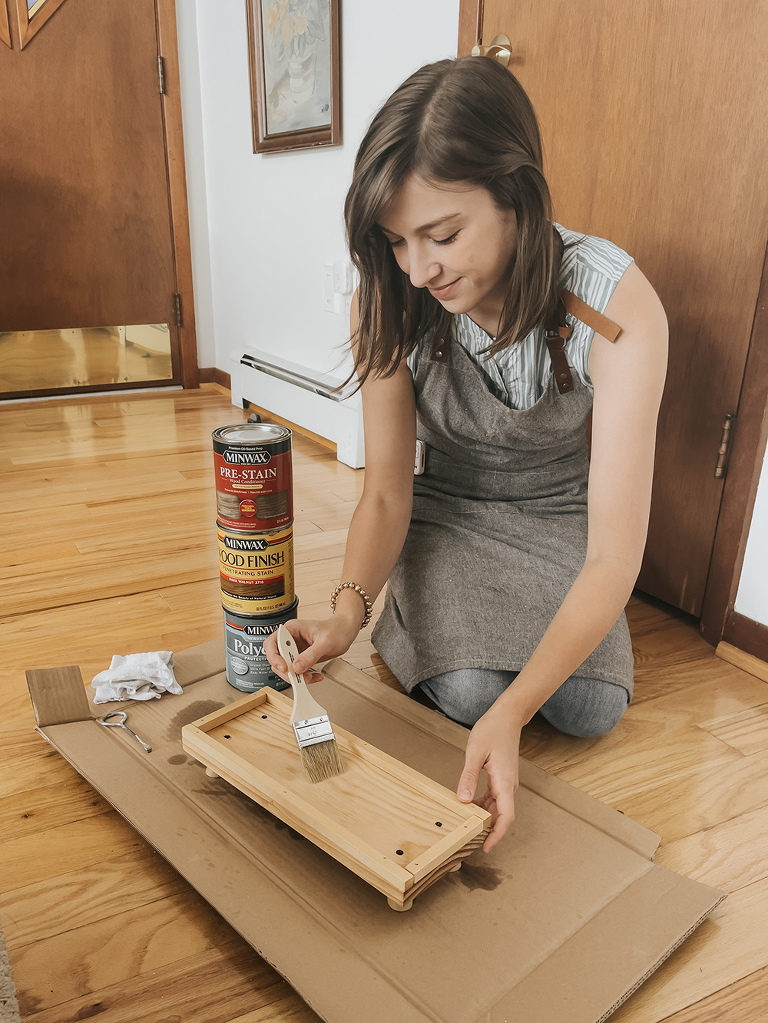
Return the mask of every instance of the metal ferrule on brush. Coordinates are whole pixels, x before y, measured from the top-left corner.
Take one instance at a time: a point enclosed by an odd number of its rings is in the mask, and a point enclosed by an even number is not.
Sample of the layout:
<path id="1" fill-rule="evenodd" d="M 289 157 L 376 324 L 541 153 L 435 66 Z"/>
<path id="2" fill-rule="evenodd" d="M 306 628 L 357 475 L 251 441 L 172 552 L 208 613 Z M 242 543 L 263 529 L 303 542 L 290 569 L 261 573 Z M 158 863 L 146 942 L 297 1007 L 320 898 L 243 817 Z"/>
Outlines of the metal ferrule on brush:
<path id="1" fill-rule="evenodd" d="M 293 723 L 296 738 L 300 749 L 323 742 L 334 741 L 335 737 L 328 716 L 315 717 Z"/>

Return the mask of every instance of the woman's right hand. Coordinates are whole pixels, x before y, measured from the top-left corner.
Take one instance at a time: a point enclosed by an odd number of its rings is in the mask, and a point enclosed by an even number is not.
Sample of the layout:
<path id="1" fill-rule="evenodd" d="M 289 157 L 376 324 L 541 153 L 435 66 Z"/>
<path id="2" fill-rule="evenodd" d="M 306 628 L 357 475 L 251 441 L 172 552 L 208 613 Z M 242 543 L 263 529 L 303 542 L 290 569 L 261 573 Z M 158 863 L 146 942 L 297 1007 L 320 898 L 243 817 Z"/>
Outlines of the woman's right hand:
<path id="1" fill-rule="evenodd" d="M 346 653 L 359 632 L 359 627 L 340 618 L 335 617 L 315 621 L 300 619 L 290 620 L 284 624 L 298 645 L 300 654 L 293 663 L 293 671 L 297 674 L 304 674 L 305 683 L 318 682 L 323 677 L 321 673 L 311 670 L 316 663 L 329 660 Z M 263 649 L 273 670 L 283 678 L 287 678 L 288 666 L 280 655 L 277 643 L 277 633 L 273 632 L 264 643 Z"/>

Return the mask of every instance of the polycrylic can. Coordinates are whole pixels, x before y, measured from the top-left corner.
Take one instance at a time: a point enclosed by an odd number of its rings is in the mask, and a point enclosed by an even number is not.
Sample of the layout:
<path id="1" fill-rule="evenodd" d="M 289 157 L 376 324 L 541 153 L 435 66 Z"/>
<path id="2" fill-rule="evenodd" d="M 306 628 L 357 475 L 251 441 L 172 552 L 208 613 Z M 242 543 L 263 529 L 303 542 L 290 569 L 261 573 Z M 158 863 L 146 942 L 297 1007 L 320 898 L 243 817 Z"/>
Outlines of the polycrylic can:
<path id="1" fill-rule="evenodd" d="M 273 615 L 282 612 L 294 602 L 293 530 L 291 525 L 284 529 L 256 534 L 228 529 L 217 523 L 222 603 L 227 610 L 246 615 Z"/>
<path id="2" fill-rule="evenodd" d="M 291 433 L 288 428 L 268 423 L 243 423 L 222 427 L 212 432 L 213 442 L 218 520 L 229 528 L 247 532 L 258 532 L 277 529 L 290 523 L 293 519 Z"/>
<path id="3" fill-rule="evenodd" d="M 230 685 L 243 692 L 251 693 L 268 686 L 281 691 L 290 685 L 273 672 L 263 650 L 263 644 L 269 635 L 277 629 L 279 625 L 297 617 L 298 597 L 291 605 L 279 614 L 267 616 L 242 616 L 224 608 L 226 677 Z"/>

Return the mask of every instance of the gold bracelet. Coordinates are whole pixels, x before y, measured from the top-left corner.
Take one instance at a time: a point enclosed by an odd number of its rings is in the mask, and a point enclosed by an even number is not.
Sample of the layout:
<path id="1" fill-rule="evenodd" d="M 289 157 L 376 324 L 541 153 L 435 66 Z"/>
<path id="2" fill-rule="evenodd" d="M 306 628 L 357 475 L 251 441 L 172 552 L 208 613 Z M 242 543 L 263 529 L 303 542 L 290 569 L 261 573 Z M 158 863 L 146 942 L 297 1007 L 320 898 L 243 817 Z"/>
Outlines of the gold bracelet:
<path id="1" fill-rule="evenodd" d="M 335 615 L 337 598 L 340 592 L 344 589 L 348 588 L 352 589 L 362 597 L 365 605 L 365 614 L 360 627 L 361 630 L 367 626 L 371 619 L 373 611 L 373 604 L 369 597 L 363 588 L 352 582 L 343 582 L 335 588 L 330 597 L 330 606 L 332 611 Z"/>

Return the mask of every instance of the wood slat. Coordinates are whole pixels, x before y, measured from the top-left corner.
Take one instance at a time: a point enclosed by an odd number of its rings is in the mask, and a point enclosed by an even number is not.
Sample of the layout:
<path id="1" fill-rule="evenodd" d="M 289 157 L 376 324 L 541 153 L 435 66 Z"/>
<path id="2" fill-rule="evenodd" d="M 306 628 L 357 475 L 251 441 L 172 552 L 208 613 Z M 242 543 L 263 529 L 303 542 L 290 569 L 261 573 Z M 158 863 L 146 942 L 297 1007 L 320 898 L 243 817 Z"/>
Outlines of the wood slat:
<path id="1" fill-rule="evenodd" d="M 234 936 L 234 931 L 195 893 L 188 891 L 122 911 L 116 890 L 114 915 L 22 946 L 12 951 L 13 971 L 22 1014 L 57 1006 L 74 998 L 149 974 L 160 973 L 179 960 L 216 947 Z"/>
<path id="2" fill-rule="evenodd" d="M 663 1023 L 728 1023 L 738 1021 L 742 1023 L 759 1023 L 765 1016 L 768 1003 L 768 968 L 764 968 L 751 974 L 742 980 L 725 988 L 666 1019 Z"/>
<path id="3" fill-rule="evenodd" d="M 160 1023 L 225 1023 L 232 1013 L 268 1005 L 286 996 L 290 988 L 267 963 L 259 959 L 245 943 L 237 938 L 222 941 L 197 953 L 108 985 L 46 1008 L 25 989 L 20 996 L 22 1011 L 35 1023 L 77 1023 L 96 1015 L 100 1023 L 137 1023 L 144 1020 Z M 87 967 L 80 967 L 80 978 L 85 976 Z M 44 973 L 39 980 L 45 984 Z"/>

